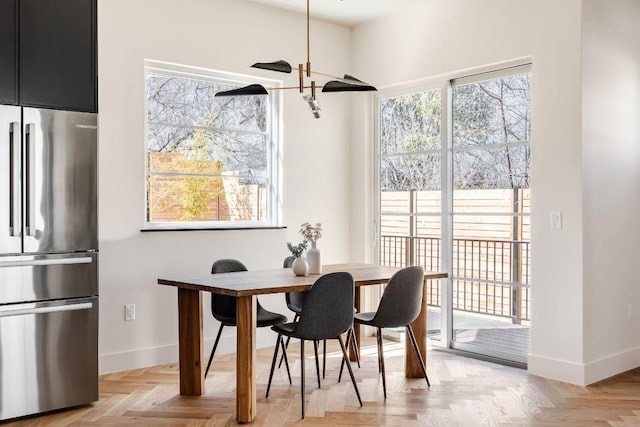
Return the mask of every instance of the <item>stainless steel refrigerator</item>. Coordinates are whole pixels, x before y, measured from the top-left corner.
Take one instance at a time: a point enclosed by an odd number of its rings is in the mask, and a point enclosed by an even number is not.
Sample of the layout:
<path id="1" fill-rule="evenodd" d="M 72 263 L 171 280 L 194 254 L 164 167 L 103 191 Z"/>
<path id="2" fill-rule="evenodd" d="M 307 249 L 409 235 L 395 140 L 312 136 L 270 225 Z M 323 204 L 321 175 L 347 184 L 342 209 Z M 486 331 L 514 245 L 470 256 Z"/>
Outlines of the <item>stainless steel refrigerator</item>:
<path id="1" fill-rule="evenodd" d="M 0 105 L 0 420 L 8 419 L 92 402 L 98 399 L 97 351 L 98 343 L 98 275 L 97 202 L 97 115 L 93 114 Z"/>

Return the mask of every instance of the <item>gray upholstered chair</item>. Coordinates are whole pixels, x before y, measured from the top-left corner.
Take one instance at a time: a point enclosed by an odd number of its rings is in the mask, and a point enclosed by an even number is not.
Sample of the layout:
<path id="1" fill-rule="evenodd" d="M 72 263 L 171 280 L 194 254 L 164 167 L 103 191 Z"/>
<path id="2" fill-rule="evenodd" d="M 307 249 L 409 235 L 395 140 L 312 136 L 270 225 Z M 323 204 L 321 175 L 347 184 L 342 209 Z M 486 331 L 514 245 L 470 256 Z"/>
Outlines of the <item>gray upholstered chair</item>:
<path id="1" fill-rule="evenodd" d="M 389 328 L 406 327 L 407 335 L 411 342 L 419 360 L 428 386 L 430 386 L 423 358 L 419 350 L 411 324 L 420 314 L 423 290 L 424 272 L 423 268 L 419 266 L 413 266 L 399 270 L 391 277 L 385 289 L 376 312 L 359 313 L 354 316 L 354 321 L 358 324 L 372 326 L 377 329 L 378 358 L 379 366 L 382 375 L 385 400 L 387 398 L 382 338 L 381 328 Z"/>
<path id="2" fill-rule="evenodd" d="M 304 306 L 308 291 L 295 291 L 285 293 L 286 306 L 294 313 L 293 323 L 298 320 Z M 358 349 L 358 344 L 356 340 L 355 331 L 351 327 L 347 333 L 346 344 L 347 349 L 351 343 L 357 362 L 359 368 L 360 366 L 360 359 Z M 322 378 L 325 379 L 326 367 L 326 341 L 323 341 L 323 359 Z M 283 268 L 291 268 L 296 256 L 287 256 L 283 262 Z M 280 368 L 284 359 L 285 353 L 284 351 L 277 368 Z M 287 337 L 285 344 L 285 348 L 288 348 L 290 337 Z M 313 344 L 317 346 L 317 343 Z"/>
<path id="3" fill-rule="evenodd" d="M 349 273 L 341 272 L 337 273 L 330 273 L 319 277 L 308 292 L 306 297 L 304 309 L 301 313 L 297 322 L 273 325 L 271 329 L 278 333 L 278 342 L 275 348 L 266 394 L 268 398 L 280 345 L 284 349 L 284 336 L 298 338 L 301 344 L 301 383 L 302 417 L 305 418 L 305 359 L 304 344 L 306 340 L 319 341 L 319 340 L 338 339 L 343 355 L 343 361 L 348 359 L 345 345 L 341 335 L 349 330 L 353 324 L 353 306 L 355 290 L 353 277 Z M 361 399 L 350 362 L 346 364 L 359 402 L 362 407 Z M 318 369 L 318 363 L 316 357 L 316 369 Z"/>
<path id="4" fill-rule="evenodd" d="M 294 291 L 285 293 L 285 298 L 287 306 L 294 314 L 294 322 L 298 320 L 299 315 L 303 308 L 307 293 L 307 291 Z M 289 256 L 284 259 L 283 264 L 283 268 L 291 268 L 295 259 L 295 256 Z"/>
<path id="5" fill-rule="evenodd" d="M 207 377 L 222 331 L 225 326 L 237 326 L 236 302 L 236 298 L 232 296 L 220 295 L 211 293 L 211 311 L 214 318 L 220 322 L 220 326 L 210 356 L 205 373 L 205 378 Z M 286 317 L 281 314 L 266 310 L 257 300 L 257 327 L 267 327 L 288 322 Z M 241 262 L 234 259 L 221 259 L 214 262 L 211 269 L 211 274 L 225 273 L 241 271 L 247 271 L 247 269 Z M 285 357 L 285 362 L 290 383 L 291 381 L 288 363 Z"/>

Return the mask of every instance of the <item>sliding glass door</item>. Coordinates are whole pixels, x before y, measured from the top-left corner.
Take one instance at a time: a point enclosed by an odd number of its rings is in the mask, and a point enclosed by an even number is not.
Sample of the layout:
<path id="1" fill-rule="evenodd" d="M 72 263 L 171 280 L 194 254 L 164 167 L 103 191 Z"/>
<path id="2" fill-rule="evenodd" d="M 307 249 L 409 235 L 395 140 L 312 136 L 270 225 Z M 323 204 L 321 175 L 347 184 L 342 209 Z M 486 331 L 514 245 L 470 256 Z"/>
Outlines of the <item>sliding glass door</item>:
<path id="1" fill-rule="evenodd" d="M 379 263 L 396 266 L 421 265 L 428 270 L 448 271 L 450 279 L 431 283 L 427 287 L 429 336 L 433 344 L 525 364 L 529 347 L 530 271 L 531 259 L 530 236 L 530 74 L 527 66 L 443 82 L 417 91 L 397 92 L 378 99 L 378 216 Z"/>
<path id="2" fill-rule="evenodd" d="M 452 81 L 452 262 L 451 303 L 453 326 L 452 347 L 525 364 L 529 348 L 530 230 L 530 78 L 527 72 L 513 74 L 514 69 L 503 72 Z"/>
<path id="3" fill-rule="evenodd" d="M 426 270 L 437 271 L 442 270 L 442 166 L 443 162 L 442 123 L 442 91 L 438 88 L 382 99 L 379 103 L 379 221 L 380 263 L 400 267 L 412 265 L 422 265 Z M 427 296 L 429 303 L 429 329 L 431 338 L 440 340 L 440 311 L 442 296 L 439 281 L 432 281 L 428 283 Z"/>

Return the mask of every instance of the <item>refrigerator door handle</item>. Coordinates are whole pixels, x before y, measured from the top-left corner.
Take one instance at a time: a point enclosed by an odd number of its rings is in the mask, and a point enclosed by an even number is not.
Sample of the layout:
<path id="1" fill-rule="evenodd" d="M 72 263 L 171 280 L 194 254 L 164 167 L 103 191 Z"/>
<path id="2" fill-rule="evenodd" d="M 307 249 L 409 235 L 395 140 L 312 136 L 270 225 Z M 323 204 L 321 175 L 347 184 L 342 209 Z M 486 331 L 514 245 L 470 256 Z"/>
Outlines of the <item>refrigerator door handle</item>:
<path id="1" fill-rule="evenodd" d="M 93 308 L 93 303 L 89 302 L 81 303 L 61 305 L 31 308 L 13 309 L 9 309 L 0 307 L 0 318 L 4 317 L 17 316 L 36 314 L 40 314 L 58 312 L 85 310 Z"/>
<path id="2" fill-rule="evenodd" d="M 18 260 L 8 261 L 2 261 L 0 258 L 0 268 L 7 267 L 37 266 L 56 265 L 84 264 L 89 264 L 93 262 L 92 257 L 75 257 L 71 258 L 45 259 Z"/>
<path id="3" fill-rule="evenodd" d="M 10 153 L 9 178 L 9 235 L 13 237 L 20 237 L 21 233 L 20 196 L 21 196 L 20 187 L 20 182 L 19 177 L 21 173 L 20 162 L 21 162 L 20 147 L 20 128 L 18 122 L 11 122 L 9 131 Z"/>
<path id="4" fill-rule="evenodd" d="M 36 180 L 35 177 L 35 123 L 27 123 L 25 127 L 25 139 L 26 153 L 25 158 L 26 174 L 25 193 L 26 197 L 25 218 L 25 235 L 34 237 L 36 236 L 35 223 L 35 193 L 34 184 Z"/>

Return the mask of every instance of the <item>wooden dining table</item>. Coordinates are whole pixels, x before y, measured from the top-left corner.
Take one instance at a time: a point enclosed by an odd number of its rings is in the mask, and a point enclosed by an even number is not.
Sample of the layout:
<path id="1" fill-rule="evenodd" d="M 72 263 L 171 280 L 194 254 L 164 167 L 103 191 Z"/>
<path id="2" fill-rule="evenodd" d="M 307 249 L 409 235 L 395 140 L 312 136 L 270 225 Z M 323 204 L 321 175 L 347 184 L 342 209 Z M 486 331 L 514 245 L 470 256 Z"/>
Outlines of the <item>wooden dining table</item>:
<path id="1" fill-rule="evenodd" d="M 179 356 L 180 394 L 194 396 L 204 394 L 202 291 L 237 297 L 237 326 L 236 417 L 238 422 L 243 423 L 252 422 L 256 416 L 256 301 L 258 295 L 308 290 L 320 275 L 295 276 L 290 269 L 277 268 L 268 270 L 235 272 L 177 279 L 167 278 L 159 278 L 157 282 L 161 285 L 178 287 Z M 369 264 L 351 263 L 345 264 L 324 265 L 322 270 L 323 274 L 333 272 L 349 272 L 353 276 L 356 288 L 355 299 L 355 308 L 360 309 L 360 287 L 386 283 L 399 268 Z M 426 292 L 423 293 L 421 314 L 412 324 L 421 353 L 426 360 L 427 314 Z M 414 378 L 423 377 L 419 361 L 413 351 L 405 351 L 405 376 Z M 446 273 L 437 272 L 425 272 L 424 281 L 448 277 Z M 357 342 L 360 343 L 360 330 L 355 324 Z"/>

